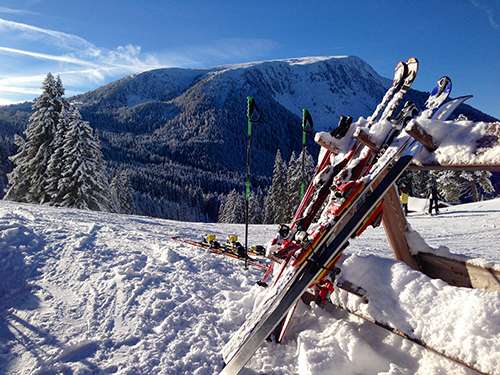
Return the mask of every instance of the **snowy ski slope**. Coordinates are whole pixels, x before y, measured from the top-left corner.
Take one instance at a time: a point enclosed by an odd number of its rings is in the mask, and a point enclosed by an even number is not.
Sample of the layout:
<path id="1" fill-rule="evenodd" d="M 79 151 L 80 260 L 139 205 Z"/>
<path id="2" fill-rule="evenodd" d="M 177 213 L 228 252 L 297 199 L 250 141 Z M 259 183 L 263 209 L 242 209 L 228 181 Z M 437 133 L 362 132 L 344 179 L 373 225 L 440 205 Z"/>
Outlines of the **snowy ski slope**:
<path id="1" fill-rule="evenodd" d="M 258 271 L 244 271 L 240 262 L 209 254 L 173 241 L 171 236 L 196 238 L 209 231 L 222 236 L 230 232 L 242 234 L 244 226 L 177 222 L 148 218 L 0 202 L 0 374 L 203 374 L 215 374 L 223 367 L 219 351 L 253 307 L 260 288 L 254 285 L 260 276 Z M 338 292 L 341 302 L 413 333 L 447 352 L 472 363 L 490 374 L 500 374 L 500 294 L 447 286 L 444 282 L 430 279 L 391 259 L 381 228 L 369 230 L 349 248 L 350 255 L 342 266 L 344 274 L 368 289 L 370 304 L 361 306 L 357 298 Z M 301 304 L 284 346 L 266 343 L 252 360 L 244 373 L 289 374 L 421 374 L 471 374 L 475 373 L 358 319 L 340 314 L 336 316 L 314 305 L 311 309 Z M 438 218 L 413 214 L 409 219 L 413 228 L 419 231 L 431 246 L 446 245 L 452 251 L 500 264 L 500 199 L 448 208 Z M 263 243 L 274 235 L 275 226 L 250 226 L 251 243 Z"/>

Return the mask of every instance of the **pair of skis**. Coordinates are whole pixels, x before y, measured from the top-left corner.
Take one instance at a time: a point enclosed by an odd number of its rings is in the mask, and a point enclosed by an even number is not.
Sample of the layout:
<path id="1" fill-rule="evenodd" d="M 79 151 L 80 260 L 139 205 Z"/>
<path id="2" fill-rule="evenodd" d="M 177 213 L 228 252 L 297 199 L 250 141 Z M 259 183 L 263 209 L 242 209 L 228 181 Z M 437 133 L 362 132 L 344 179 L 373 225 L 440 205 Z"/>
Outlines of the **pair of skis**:
<path id="1" fill-rule="evenodd" d="M 256 268 L 260 270 L 265 270 L 269 267 L 267 263 L 254 258 L 247 257 L 243 257 L 239 255 L 233 250 L 222 245 L 215 247 L 203 241 L 197 241 L 195 240 L 177 237 L 172 237 L 171 239 L 184 244 L 197 248 L 205 250 L 213 254 L 225 256 L 236 260 L 243 261 L 247 260 L 247 264 L 251 267 Z"/>
<path id="2" fill-rule="evenodd" d="M 385 131 L 386 136 L 378 151 L 369 150 L 359 142 L 353 146 L 351 156 L 358 155 L 354 163 L 347 163 L 351 170 L 347 177 L 351 181 L 356 181 L 356 190 L 350 193 L 349 200 L 342 209 L 329 215 L 328 206 L 323 221 L 317 230 L 303 237 L 300 249 L 295 251 L 284 261 L 279 275 L 268 290 L 263 301 L 225 347 L 222 353 L 227 364 L 221 374 L 235 374 L 240 371 L 258 347 L 272 332 L 311 284 L 321 279 L 333 268 L 341 253 L 348 244 L 348 239 L 357 233 L 360 226 L 377 206 L 386 192 L 404 171 L 421 145 L 402 130 L 406 124 L 394 129 L 385 121 L 391 117 L 402 99 L 404 93 L 408 90 L 416 75 L 416 68 L 413 77 L 408 75 L 407 65 L 403 64 L 403 73 L 396 84 L 390 99 L 384 97 L 383 101 L 387 102 L 385 109 L 377 107 L 376 113 L 383 113 L 378 121 L 378 115 L 371 118 L 375 126 L 379 126 L 381 131 Z M 305 212 L 312 202 L 306 205 L 303 201 L 298 210 Z M 358 164 L 363 158 L 371 162 L 361 166 L 361 171 Z M 402 76 L 409 84 L 399 84 Z M 417 69 L 418 63 L 413 58 L 412 63 Z M 304 199 L 312 199 L 313 194 Z M 291 230 L 292 235 L 298 232 Z M 331 181 L 330 176 L 325 182 Z"/>

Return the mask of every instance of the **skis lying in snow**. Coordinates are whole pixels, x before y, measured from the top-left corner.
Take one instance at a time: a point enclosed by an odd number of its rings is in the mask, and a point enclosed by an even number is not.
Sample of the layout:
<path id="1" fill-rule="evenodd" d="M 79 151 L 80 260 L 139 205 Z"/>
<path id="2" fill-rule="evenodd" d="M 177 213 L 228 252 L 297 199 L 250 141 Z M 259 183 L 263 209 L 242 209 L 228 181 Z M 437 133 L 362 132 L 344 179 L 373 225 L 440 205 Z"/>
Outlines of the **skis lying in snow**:
<path id="1" fill-rule="evenodd" d="M 264 262 L 257 259 L 243 256 L 236 254 L 234 250 L 222 245 L 220 245 L 217 247 L 212 246 L 206 242 L 183 238 L 177 237 L 171 237 L 171 239 L 181 243 L 205 250 L 213 254 L 225 256 L 234 259 L 238 260 L 243 261 L 247 260 L 249 266 L 262 270 L 266 270 L 268 268 L 268 264 Z"/>

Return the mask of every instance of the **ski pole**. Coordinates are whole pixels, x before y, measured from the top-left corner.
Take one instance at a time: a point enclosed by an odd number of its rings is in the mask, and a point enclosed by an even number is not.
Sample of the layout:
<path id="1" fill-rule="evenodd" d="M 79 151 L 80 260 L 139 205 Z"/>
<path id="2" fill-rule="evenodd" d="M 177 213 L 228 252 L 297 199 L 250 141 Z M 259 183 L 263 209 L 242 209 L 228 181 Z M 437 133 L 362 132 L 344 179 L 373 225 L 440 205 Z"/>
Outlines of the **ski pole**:
<path id="1" fill-rule="evenodd" d="M 305 186 L 305 156 L 307 141 L 307 133 L 312 131 L 313 124 L 311 115 L 307 109 L 302 109 L 302 122 L 301 126 L 302 128 L 302 145 L 301 168 L 301 176 L 300 195 L 301 200 L 304 196 Z"/>
<path id="2" fill-rule="evenodd" d="M 247 96 L 247 134 L 246 157 L 246 169 L 245 192 L 245 269 L 248 269 L 248 236 L 249 214 L 249 203 L 251 191 L 251 184 L 250 180 L 251 176 L 250 164 L 251 148 L 251 139 L 252 131 L 253 113 L 255 106 L 255 102 L 252 96 Z"/>

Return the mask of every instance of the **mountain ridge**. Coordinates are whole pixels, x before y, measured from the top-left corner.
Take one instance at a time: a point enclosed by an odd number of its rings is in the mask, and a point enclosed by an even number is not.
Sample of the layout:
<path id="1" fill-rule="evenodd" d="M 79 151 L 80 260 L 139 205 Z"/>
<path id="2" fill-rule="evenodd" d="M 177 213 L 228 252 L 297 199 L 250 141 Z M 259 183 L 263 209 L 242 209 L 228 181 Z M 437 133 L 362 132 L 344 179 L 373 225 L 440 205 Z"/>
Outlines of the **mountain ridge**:
<path id="1" fill-rule="evenodd" d="M 129 173 L 134 193 L 136 213 L 185 220 L 215 220 L 219 197 L 234 188 L 242 189 L 241 175 L 245 161 L 246 95 L 253 95 L 263 115 L 263 121 L 255 125 L 252 149 L 252 170 L 255 175 L 253 184 L 264 188 L 268 184 L 273 165 L 275 152 L 279 148 L 286 159 L 301 148 L 300 114 L 305 106 L 312 114 L 316 130 L 325 130 L 336 125 L 339 115 L 348 114 L 356 118 L 370 115 L 391 82 L 380 75 L 368 64 L 356 56 L 329 57 L 317 56 L 229 65 L 206 69 L 167 68 L 153 70 L 126 77 L 69 99 L 79 105 L 83 117 L 98 131 L 102 141 L 104 154 L 112 173 L 125 168 Z M 1 135 L 10 138 L 23 130 L 29 115 L 27 103 L 16 106 L 0 107 L 0 124 L 4 125 Z M 492 121 L 496 119 L 468 106 L 462 106 L 458 112 L 474 120 Z M 407 97 L 422 108 L 427 97 L 427 93 L 411 90 Z M 178 204 L 184 205 L 184 213 L 174 209 Z M 318 149 L 310 140 L 309 146 L 313 153 Z"/>

